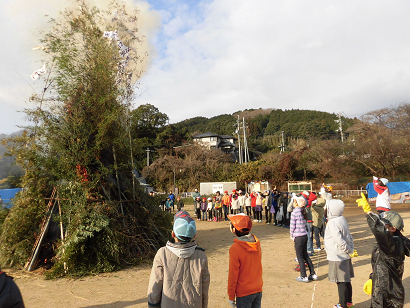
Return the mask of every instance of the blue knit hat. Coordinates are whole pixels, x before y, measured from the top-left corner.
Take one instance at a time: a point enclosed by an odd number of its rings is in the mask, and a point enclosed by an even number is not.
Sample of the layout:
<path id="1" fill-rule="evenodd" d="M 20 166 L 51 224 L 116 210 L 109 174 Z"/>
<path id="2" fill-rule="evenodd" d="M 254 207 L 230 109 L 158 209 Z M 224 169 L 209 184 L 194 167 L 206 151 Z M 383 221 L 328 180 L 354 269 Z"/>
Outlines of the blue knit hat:
<path id="1" fill-rule="evenodd" d="M 196 234 L 196 223 L 191 217 L 188 212 L 184 211 L 179 211 L 179 212 L 175 214 L 174 219 L 173 231 L 175 235 L 179 240 L 184 241 L 186 242 L 191 240 Z"/>

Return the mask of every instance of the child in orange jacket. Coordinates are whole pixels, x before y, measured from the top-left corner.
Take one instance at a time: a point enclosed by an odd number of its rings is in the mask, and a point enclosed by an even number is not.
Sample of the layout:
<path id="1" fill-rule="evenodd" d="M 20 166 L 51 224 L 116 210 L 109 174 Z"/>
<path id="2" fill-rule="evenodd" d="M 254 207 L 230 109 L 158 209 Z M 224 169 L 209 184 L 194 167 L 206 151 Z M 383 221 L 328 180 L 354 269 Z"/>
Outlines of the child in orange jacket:
<path id="1" fill-rule="evenodd" d="M 230 231 L 238 237 L 234 239 L 234 244 L 230 247 L 229 254 L 228 294 L 230 307 L 245 308 L 261 308 L 262 290 L 263 283 L 262 276 L 261 249 L 260 242 L 255 235 L 251 234 L 252 222 L 249 216 L 242 213 L 235 215 L 228 215 L 230 222 Z"/>

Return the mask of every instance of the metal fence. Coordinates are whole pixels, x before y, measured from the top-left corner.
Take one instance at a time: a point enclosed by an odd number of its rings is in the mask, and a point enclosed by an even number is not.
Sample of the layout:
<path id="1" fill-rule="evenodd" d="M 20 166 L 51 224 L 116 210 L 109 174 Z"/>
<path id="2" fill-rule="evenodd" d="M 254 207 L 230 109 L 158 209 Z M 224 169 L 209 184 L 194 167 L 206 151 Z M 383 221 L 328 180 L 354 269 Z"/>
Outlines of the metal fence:
<path id="1" fill-rule="evenodd" d="M 367 194 L 367 191 L 365 190 L 333 190 L 332 193 L 333 196 L 342 197 L 360 197 L 361 193 L 363 193 Z"/>
<path id="2" fill-rule="evenodd" d="M 333 190 L 332 193 L 333 196 L 338 197 L 360 197 L 360 195 L 362 192 L 366 194 L 367 196 L 367 191 L 365 190 Z M 192 197 L 193 192 L 182 192 L 178 195 L 183 198 L 187 198 Z"/>
<path id="3" fill-rule="evenodd" d="M 193 192 L 183 192 L 179 194 L 181 195 L 180 196 L 183 198 L 187 198 L 192 197 Z"/>

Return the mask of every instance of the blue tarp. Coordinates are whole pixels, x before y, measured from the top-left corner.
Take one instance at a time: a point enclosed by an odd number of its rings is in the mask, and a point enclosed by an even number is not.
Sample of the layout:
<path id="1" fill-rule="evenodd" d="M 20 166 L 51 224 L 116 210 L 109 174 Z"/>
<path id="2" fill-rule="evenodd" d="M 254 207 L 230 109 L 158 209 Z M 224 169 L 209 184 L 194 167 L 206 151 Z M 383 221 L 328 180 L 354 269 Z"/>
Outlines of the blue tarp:
<path id="1" fill-rule="evenodd" d="M 390 193 L 390 195 L 398 194 L 406 192 L 410 192 L 410 182 L 389 182 L 387 185 L 389 189 Z M 374 190 L 373 183 L 368 183 L 366 187 L 367 193 L 368 191 L 368 196 L 369 198 L 373 198 L 377 197 L 377 192 Z"/>
<path id="2" fill-rule="evenodd" d="M 4 206 L 8 207 L 9 209 L 12 205 L 12 199 L 15 197 L 16 193 L 22 190 L 22 188 L 16 188 L 14 189 L 6 189 L 0 190 L 0 196 L 3 202 L 4 202 Z"/>

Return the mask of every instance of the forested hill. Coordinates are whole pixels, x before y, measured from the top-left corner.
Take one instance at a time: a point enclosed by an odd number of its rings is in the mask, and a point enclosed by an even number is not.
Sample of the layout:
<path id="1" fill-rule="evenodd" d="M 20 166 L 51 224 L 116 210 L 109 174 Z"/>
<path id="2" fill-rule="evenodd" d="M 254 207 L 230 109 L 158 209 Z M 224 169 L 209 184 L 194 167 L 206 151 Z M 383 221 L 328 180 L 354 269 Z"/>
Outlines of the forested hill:
<path id="1" fill-rule="evenodd" d="M 231 135 L 235 132 L 237 119 L 239 114 L 241 124 L 244 116 L 248 128 L 249 135 L 254 137 L 274 135 L 279 135 L 283 130 L 287 137 L 302 138 L 312 137 L 327 138 L 335 136 L 339 125 L 337 121 L 339 117 L 335 114 L 320 111 L 295 109 L 289 110 L 273 109 L 251 109 L 249 110 L 239 111 L 231 115 L 225 114 L 216 116 L 211 118 L 201 117 L 196 117 L 179 122 L 174 125 L 177 130 L 185 129 L 192 135 L 208 132 L 212 132 L 221 135 Z M 352 125 L 354 121 L 353 119 L 342 117 L 342 124 L 344 130 Z"/>

